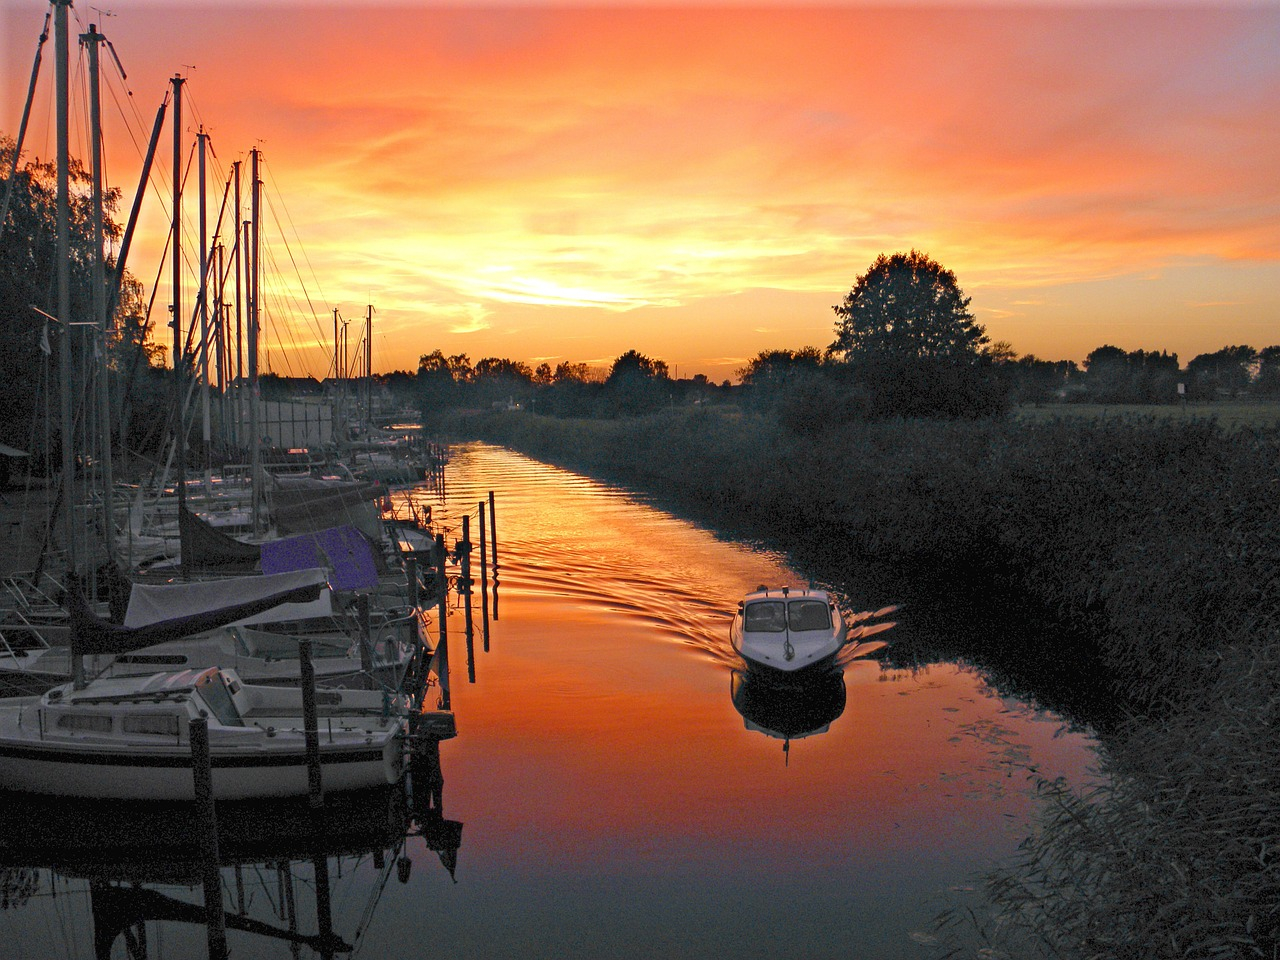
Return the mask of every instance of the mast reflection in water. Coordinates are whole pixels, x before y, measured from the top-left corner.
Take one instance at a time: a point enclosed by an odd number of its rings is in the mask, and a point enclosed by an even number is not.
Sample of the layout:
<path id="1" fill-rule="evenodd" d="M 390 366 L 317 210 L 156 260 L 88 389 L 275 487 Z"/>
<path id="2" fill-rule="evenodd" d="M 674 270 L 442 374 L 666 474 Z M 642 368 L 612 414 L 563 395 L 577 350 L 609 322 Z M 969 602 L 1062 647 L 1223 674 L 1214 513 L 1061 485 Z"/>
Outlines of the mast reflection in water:
<path id="1" fill-rule="evenodd" d="M 375 909 L 398 898 L 386 895 L 388 886 L 407 890 L 415 862 L 428 850 L 453 880 L 463 826 L 442 814 L 442 777 L 429 764 L 418 766 L 416 796 L 402 784 L 365 791 L 327 794 L 323 808 L 311 811 L 306 800 L 218 804 L 219 904 L 206 903 L 202 891 L 203 864 L 192 839 L 199 833 L 192 804 L 89 803 L 17 794 L 0 795 L 0 912 L 7 957 L 91 957 L 95 960 L 209 957 L 210 907 L 218 908 L 230 956 L 262 957 L 335 956 L 357 952 L 376 918 Z M 65 933 L 65 943 L 49 942 L 50 929 Z"/>

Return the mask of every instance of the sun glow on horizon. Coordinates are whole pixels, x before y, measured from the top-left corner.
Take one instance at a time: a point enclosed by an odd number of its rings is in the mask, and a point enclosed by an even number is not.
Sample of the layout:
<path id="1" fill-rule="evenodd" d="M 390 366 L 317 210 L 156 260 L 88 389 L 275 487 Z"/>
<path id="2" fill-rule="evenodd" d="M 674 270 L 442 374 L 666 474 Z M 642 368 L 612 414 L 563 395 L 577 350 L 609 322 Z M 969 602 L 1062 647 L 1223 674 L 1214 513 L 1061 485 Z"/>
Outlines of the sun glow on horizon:
<path id="1" fill-rule="evenodd" d="M 251 30 L 236 10 L 125 3 L 105 25 L 140 103 L 189 63 L 190 123 L 211 129 L 220 171 L 261 145 L 290 245 L 276 266 L 299 260 L 304 280 L 279 277 L 280 352 L 298 346 L 297 365 L 323 377 L 333 308 L 353 316 L 376 304 L 375 369 L 410 369 L 430 350 L 481 356 L 615 357 L 631 348 L 719 382 L 763 348 L 825 346 L 834 335 L 831 308 L 879 253 L 920 248 L 954 271 L 991 337 L 1042 357 L 1078 359 L 1104 341 L 1195 355 L 1237 341 L 1264 347 L 1280 336 L 1280 186 L 1273 172 L 1280 136 L 1271 114 L 1280 97 L 1280 10 L 1263 7 L 926 6 L 673 6 L 263 5 Z M 28 4 L 2 0 L 6 134 L 14 133 L 39 19 Z M 135 257 L 159 258 L 165 213 L 147 213 Z M 115 123 L 108 157 L 133 177 L 137 149 Z M 37 116 L 27 150 L 47 156 L 49 118 Z M 153 262 L 135 258 L 134 273 L 151 283 Z"/>

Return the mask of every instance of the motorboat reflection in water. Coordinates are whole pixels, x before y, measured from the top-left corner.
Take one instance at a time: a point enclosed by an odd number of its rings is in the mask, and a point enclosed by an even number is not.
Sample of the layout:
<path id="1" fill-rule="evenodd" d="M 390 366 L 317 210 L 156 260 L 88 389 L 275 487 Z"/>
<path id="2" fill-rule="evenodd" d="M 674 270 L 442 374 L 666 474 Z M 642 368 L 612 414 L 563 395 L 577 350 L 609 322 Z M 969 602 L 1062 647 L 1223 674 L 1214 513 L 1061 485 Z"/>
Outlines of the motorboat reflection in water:
<path id="1" fill-rule="evenodd" d="M 736 651 L 753 666 L 786 673 L 795 673 L 829 665 L 848 639 L 848 624 L 827 591 L 816 589 L 768 588 L 761 586 L 741 600 L 730 627 L 731 642 Z"/>
<path id="2" fill-rule="evenodd" d="M 776 683 L 767 675 L 754 670 L 732 671 L 731 696 L 734 707 L 743 718 L 746 728 L 783 741 L 785 751 L 789 746 L 789 742 L 827 732 L 831 724 L 841 716 L 846 704 L 846 689 L 842 669 L 833 666 L 826 669 L 809 672 L 803 682 Z"/>

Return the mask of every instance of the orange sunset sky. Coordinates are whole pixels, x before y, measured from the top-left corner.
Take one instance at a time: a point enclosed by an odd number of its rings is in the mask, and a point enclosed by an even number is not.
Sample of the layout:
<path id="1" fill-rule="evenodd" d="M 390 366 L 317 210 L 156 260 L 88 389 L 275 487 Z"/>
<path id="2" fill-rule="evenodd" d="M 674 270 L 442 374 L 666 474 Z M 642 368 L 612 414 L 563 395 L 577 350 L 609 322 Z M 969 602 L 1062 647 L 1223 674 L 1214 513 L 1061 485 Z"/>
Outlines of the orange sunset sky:
<path id="1" fill-rule="evenodd" d="M 183 124 L 192 140 L 201 123 L 211 136 L 211 223 L 232 161 L 261 146 L 268 199 L 268 366 L 279 374 L 327 373 L 334 308 L 353 321 L 374 305 L 374 369 L 414 369 L 423 352 L 606 364 L 629 348 L 666 361 L 678 375 L 727 379 L 759 350 L 831 343 L 835 305 L 878 253 L 920 248 L 954 271 L 991 337 L 1046 359 L 1081 359 L 1097 345 L 1176 351 L 1182 362 L 1230 344 L 1280 344 L 1280 7 L 1269 3 L 1108 5 L 1090 3 L 649 5 L 637 4 L 314 3 L 261 0 L 253 5 L 99 0 L 97 11 L 81 0 L 71 9 L 73 96 L 82 97 L 84 67 L 75 37 L 94 21 L 111 41 L 128 77 L 106 70 L 108 178 L 131 203 L 153 117 L 175 72 L 187 77 Z M 45 10 L 42 0 L 0 0 L 0 132 L 15 135 Z M 167 127 L 130 270 L 149 287 L 160 277 L 156 321 L 163 326 L 170 276 L 159 260 L 169 207 L 172 136 Z M 48 43 L 26 148 L 29 154 L 53 157 L 53 42 Z M 84 156 L 84 107 L 73 105 L 73 151 Z"/>

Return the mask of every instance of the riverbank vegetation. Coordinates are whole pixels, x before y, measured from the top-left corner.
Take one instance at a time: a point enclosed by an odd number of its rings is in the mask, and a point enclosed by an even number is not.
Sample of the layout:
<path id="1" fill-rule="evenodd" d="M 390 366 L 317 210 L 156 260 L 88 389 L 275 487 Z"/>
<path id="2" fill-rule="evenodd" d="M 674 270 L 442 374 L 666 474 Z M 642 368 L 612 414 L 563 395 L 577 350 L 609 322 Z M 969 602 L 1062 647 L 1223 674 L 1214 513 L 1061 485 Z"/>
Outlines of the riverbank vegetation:
<path id="1" fill-rule="evenodd" d="M 47 412 L 58 409 L 62 381 L 56 358 L 69 328 L 51 320 L 57 312 L 57 176 L 55 163 L 35 160 L 18 166 L 14 161 L 15 141 L 0 133 L 0 254 L 0 399 L 0 443 L 31 453 L 26 469 L 47 476 L 60 459 L 60 431 Z M 151 339 L 154 331 L 144 286 L 118 262 L 114 250 L 107 249 L 100 295 L 108 306 L 111 324 L 103 343 L 85 350 L 105 349 L 112 394 L 118 398 L 112 424 L 117 449 L 157 453 L 171 398 L 168 378 L 163 373 L 167 350 Z M 69 304 L 73 317 L 92 317 L 94 228 L 90 172 L 74 159 L 68 171 Z M 105 191 L 103 234 L 110 247 L 119 243 L 124 230 L 114 219 L 122 195 L 116 188 Z M 88 380 L 78 340 L 73 363 L 76 383 Z M 0 480 L 8 465 L 0 456 Z"/>
<path id="2" fill-rule="evenodd" d="M 944 576 L 1011 585 L 1055 617 L 1062 630 L 1020 633 L 1016 657 L 1100 664 L 1109 697 L 1131 718 L 1109 734 L 1104 786 L 1083 799 L 1061 784 L 1045 784 L 1048 820 L 1023 851 L 1024 860 L 992 881 L 993 912 L 978 928 L 1015 957 L 1268 955 L 1279 945 L 1272 850 L 1280 848 L 1280 773 L 1272 729 L 1280 716 L 1280 534 L 1273 519 L 1280 478 L 1280 429 L 1259 427 L 1228 428 L 1201 418 L 1097 418 L 850 421 L 797 431 L 784 413 L 712 406 L 629 419 L 572 419 L 490 411 L 455 421 L 455 428 L 547 460 L 627 481 L 775 542 L 929 567 Z"/>

